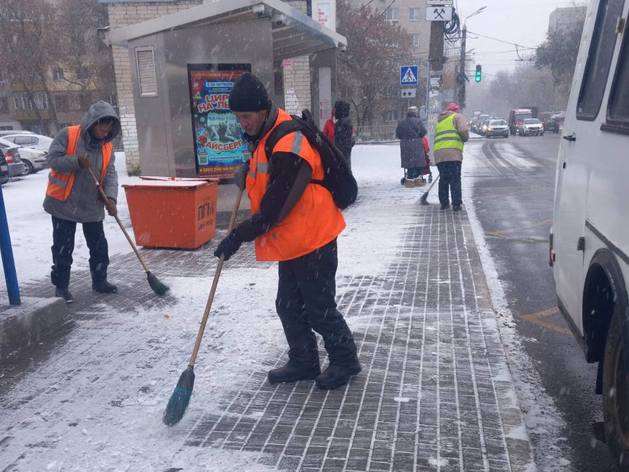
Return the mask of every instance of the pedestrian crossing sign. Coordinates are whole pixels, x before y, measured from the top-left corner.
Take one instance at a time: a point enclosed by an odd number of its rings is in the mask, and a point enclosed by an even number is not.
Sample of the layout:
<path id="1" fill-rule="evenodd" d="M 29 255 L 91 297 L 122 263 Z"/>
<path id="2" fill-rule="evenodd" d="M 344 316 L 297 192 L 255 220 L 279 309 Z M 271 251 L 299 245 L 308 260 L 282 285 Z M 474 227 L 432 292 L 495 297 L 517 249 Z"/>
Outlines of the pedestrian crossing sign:
<path id="1" fill-rule="evenodd" d="M 418 85 L 418 65 L 413 65 L 411 66 L 400 66 L 400 86 L 411 85 Z"/>

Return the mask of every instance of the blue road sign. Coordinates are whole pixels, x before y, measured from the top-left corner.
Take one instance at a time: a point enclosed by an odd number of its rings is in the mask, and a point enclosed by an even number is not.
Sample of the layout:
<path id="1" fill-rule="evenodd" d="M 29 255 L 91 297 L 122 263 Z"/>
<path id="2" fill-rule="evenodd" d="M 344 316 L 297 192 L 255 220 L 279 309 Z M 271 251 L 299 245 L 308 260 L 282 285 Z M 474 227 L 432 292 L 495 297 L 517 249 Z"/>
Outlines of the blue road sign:
<path id="1" fill-rule="evenodd" d="M 412 66 L 400 66 L 400 85 L 403 86 L 414 85 L 418 85 L 418 68 L 417 64 Z"/>

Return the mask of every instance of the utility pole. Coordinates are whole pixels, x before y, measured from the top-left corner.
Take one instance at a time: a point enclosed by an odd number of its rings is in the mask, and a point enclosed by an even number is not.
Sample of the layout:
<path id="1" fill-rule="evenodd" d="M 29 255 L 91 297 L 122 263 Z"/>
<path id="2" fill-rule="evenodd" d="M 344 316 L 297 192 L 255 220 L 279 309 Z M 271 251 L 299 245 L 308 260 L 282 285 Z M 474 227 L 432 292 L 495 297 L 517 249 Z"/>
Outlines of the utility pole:
<path id="1" fill-rule="evenodd" d="M 460 59 L 459 72 L 456 81 L 459 86 L 458 91 L 458 103 L 461 109 L 464 109 L 466 104 L 466 84 L 468 80 L 466 74 L 466 31 L 467 33 L 466 25 L 464 24 L 461 31 L 461 42 Z"/>
<path id="2" fill-rule="evenodd" d="M 436 116 L 442 110 L 441 95 L 441 78 L 443 69 L 444 55 L 444 31 L 445 27 L 443 21 L 431 21 L 431 29 L 428 64 L 429 64 L 427 82 L 428 80 L 426 103 L 427 121 L 429 132 L 433 133 L 436 123 Z M 433 85 L 437 82 L 438 86 Z"/>

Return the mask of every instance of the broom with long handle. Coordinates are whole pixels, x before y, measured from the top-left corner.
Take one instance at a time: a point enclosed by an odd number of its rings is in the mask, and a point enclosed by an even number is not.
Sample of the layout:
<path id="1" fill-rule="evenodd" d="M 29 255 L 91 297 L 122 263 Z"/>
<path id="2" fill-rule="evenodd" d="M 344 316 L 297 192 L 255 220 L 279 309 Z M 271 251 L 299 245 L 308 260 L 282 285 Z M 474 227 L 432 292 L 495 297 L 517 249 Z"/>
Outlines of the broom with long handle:
<path id="1" fill-rule="evenodd" d="M 436 178 L 433 181 L 433 182 L 420 199 L 421 204 L 424 205 L 428 205 L 427 199 L 430 191 L 437 182 L 440 176 L 440 174 L 438 174 Z"/>
<path id="2" fill-rule="evenodd" d="M 188 366 L 181 375 L 174 391 L 170 398 L 166 409 L 163 416 L 163 423 L 169 426 L 172 426 L 178 423 L 184 416 L 190 400 L 193 388 L 195 375 L 194 372 L 194 366 L 200 346 L 217 287 L 224 260 L 224 255 L 221 255 L 218 262 L 214 278 L 201 323 L 191 358 Z M 243 193 L 242 189 L 238 194 L 228 227 L 228 235 L 232 231 L 240 204 Z"/>
<path id="3" fill-rule="evenodd" d="M 153 274 L 151 273 L 132 240 L 116 214 L 114 217 L 140 262 L 147 275 L 148 282 L 152 290 L 158 295 L 162 296 L 168 293 L 169 287 L 160 282 L 158 278 Z M 107 197 L 102 189 L 98 180 L 91 167 L 87 167 L 88 170 L 97 186 L 101 195 L 104 199 L 107 203 Z"/>

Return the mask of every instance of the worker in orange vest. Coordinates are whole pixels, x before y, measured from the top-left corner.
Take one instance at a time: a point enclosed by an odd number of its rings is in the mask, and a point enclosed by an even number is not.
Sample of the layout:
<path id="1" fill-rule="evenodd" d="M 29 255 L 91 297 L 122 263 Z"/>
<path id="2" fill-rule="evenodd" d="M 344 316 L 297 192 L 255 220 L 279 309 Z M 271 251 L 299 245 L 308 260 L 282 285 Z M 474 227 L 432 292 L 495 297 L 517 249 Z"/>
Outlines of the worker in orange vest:
<path id="1" fill-rule="evenodd" d="M 246 189 L 251 201 L 251 217 L 238 225 L 229 235 L 220 242 L 214 254 L 227 260 L 237 251 L 243 242 L 255 241 L 256 258 L 260 261 L 279 261 L 279 279 L 276 307 L 289 347 L 289 359 L 285 366 L 269 371 L 268 378 L 271 383 L 291 382 L 315 379 L 318 388 L 332 389 L 345 384 L 361 370 L 354 338 L 335 301 L 337 259 L 337 237 L 345 227 L 345 222 L 328 189 L 312 181 L 323 180 L 324 171 L 320 155 L 300 131 L 294 131 L 280 138 L 268 155 L 265 149 L 266 140 L 277 125 L 292 119 L 287 112 L 273 105 L 262 82 L 254 75 L 245 72 L 234 84 L 229 96 L 229 106 L 241 125 L 252 152 L 252 159 L 243 165 L 236 176 L 237 184 L 241 189 Z M 322 374 L 315 332 L 322 336 L 329 359 L 329 366 Z"/>
<path id="2" fill-rule="evenodd" d="M 50 171 L 45 199 L 43 204 L 44 210 L 52 216 L 53 234 L 51 282 L 56 286 L 55 296 L 64 298 L 67 304 L 75 301 L 69 290 L 69 286 L 76 227 L 77 223 L 82 223 L 83 231 L 90 253 L 89 261 L 93 290 L 103 293 L 116 293 L 118 288 L 107 281 L 107 269 L 109 264 L 108 245 L 103 229 L 104 209 L 112 216 L 117 214 L 118 179 L 114 166 L 114 159 L 112 142 L 121 130 L 120 122 L 113 107 L 108 102 L 100 101 L 90 107 L 80 126 L 72 126 L 62 129 L 54 138 L 47 156 Z M 88 169 L 92 169 L 107 197 L 107 202 L 102 201 L 98 187 Z"/>

